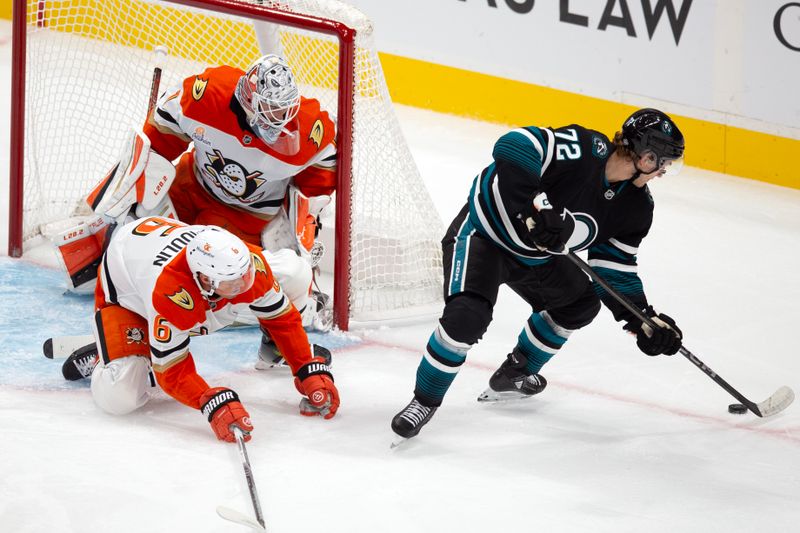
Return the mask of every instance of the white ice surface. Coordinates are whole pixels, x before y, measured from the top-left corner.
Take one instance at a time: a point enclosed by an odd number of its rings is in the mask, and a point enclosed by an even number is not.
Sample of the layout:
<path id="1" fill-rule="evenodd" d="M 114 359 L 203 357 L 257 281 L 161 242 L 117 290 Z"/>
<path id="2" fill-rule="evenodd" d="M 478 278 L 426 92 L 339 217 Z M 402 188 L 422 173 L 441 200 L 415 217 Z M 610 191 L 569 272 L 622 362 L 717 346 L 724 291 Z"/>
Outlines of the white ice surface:
<path id="1" fill-rule="evenodd" d="M 436 416 L 419 437 L 390 452 L 390 418 L 411 399 L 416 367 L 435 320 L 411 326 L 362 330 L 321 340 L 334 346 L 336 382 L 343 398 L 340 414 L 330 422 L 298 416 L 298 397 L 288 375 L 252 370 L 258 337 L 254 330 L 223 333 L 192 343 L 202 374 L 215 385 L 234 387 L 250 411 L 256 430 L 248 447 L 269 532 L 380 532 L 771 532 L 800 530 L 800 404 L 770 419 L 727 414 L 732 398 L 682 356 L 646 358 L 604 309 L 596 322 L 575 335 L 543 371 L 551 384 L 543 395 L 517 404 L 485 405 L 474 401 L 513 344 L 529 311 L 509 290 L 502 292 L 491 328 L 469 357 Z M 88 333 L 89 300 L 61 295 L 59 273 L 32 263 L 0 259 L 0 474 L 0 532 L 46 532 L 229 532 L 244 530 L 217 517 L 218 504 L 252 512 L 236 447 L 216 441 L 202 416 L 161 394 L 132 416 L 112 417 L 96 409 L 86 383 L 68 384 L 61 379 L 59 364 L 40 357 L 40 342 L 53 334 Z M 760 402 L 783 384 L 800 391 L 800 361 L 796 331 L 800 317 L 800 192 L 690 168 L 677 178 L 659 180 L 652 187 L 657 203 L 655 227 L 640 251 L 640 270 L 650 301 L 679 322 L 689 349 L 748 397 Z M 445 222 L 461 207 L 474 174 L 488 162 L 493 141 L 507 128 L 401 107 L 399 114 L 413 153 Z M 7 191 L 10 28 L 0 22 L 0 186 Z M 6 249 L 7 194 L 0 194 L 1 246 Z M 530 102 L 531 123 L 536 123 L 535 102 Z"/>

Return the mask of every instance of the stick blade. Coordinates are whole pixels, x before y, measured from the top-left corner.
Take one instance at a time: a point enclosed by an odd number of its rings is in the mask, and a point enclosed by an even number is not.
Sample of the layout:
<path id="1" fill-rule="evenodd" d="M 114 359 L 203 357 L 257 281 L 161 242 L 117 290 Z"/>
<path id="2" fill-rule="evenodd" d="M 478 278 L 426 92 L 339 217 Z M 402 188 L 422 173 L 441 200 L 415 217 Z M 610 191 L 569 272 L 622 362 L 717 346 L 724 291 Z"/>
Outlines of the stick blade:
<path id="1" fill-rule="evenodd" d="M 216 511 L 220 517 L 231 522 L 236 523 L 251 528 L 251 530 L 261 532 L 266 532 L 266 528 L 260 524 L 253 518 L 231 508 L 223 506 L 217 506 Z"/>
<path id="2" fill-rule="evenodd" d="M 50 338 L 44 342 L 43 347 L 43 353 L 46 358 L 53 359 L 53 340 L 54 339 Z"/>
<path id="3" fill-rule="evenodd" d="M 795 395 L 792 389 L 787 386 L 782 386 L 770 397 L 756 405 L 757 415 L 761 417 L 768 417 L 776 414 L 786 409 L 794 401 Z"/>
<path id="4" fill-rule="evenodd" d="M 45 341 L 43 345 L 43 352 L 44 356 L 51 359 L 56 358 L 66 358 L 79 349 L 95 342 L 93 335 L 81 335 L 79 336 L 68 336 L 54 337 Z"/>

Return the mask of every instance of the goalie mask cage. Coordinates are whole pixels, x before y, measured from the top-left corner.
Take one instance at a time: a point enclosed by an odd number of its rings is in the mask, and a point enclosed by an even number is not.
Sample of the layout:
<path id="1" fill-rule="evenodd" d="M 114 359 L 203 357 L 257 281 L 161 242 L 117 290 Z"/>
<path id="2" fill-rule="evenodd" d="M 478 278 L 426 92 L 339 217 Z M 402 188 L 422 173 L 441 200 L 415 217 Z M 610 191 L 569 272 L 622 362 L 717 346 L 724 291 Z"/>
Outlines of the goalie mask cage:
<path id="1" fill-rule="evenodd" d="M 302 95 L 318 99 L 337 121 L 338 181 L 335 203 L 334 309 L 336 325 L 346 330 L 351 320 L 377 320 L 418 314 L 441 300 L 441 222 L 408 149 L 393 110 L 372 35 L 371 21 L 355 8 L 337 0 L 14 0 L 13 33 L 9 255 L 20 257 L 24 244 L 73 216 L 76 204 L 114 165 L 128 129 L 144 124 L 157 45 L 168 49 L 161 80 L 161 92 L 209 66 L 227 64 L 244 69 L 264 53 L 278 53 L 288 59 Z"/>

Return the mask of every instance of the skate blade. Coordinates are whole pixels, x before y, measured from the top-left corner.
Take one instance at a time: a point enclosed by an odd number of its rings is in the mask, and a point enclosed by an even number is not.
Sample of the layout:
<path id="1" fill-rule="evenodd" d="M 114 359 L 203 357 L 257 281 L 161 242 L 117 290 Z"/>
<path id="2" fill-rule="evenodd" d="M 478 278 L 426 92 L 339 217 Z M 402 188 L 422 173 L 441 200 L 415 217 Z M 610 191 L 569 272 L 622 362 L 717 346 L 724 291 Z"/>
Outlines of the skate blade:
<path id="1" fill-rule="evenodd" d="M 502 402 L 520 400 L 531 398 L 534 395 L 527 395 L 517 391 L 496 391 L 490 388 L 488 388 L 477 397 L 477 402 Z"/>
<path id="2" fill-rule="evenodd" d="M 397 435 L 395 435 L 395 439 L 391 442 L 390 446 L 390 450 L 393 450 L 399 447 L 409 440 L 410 439 Z"/>
<path id="3" fill-rule="evenodd" d="M 260 359 L 255 362 L 255 369 L 257 370 L 288 369 L 291 367 L 287 364 L 283 358 L 279 363 L 272 362 L 268 362 Z"/>

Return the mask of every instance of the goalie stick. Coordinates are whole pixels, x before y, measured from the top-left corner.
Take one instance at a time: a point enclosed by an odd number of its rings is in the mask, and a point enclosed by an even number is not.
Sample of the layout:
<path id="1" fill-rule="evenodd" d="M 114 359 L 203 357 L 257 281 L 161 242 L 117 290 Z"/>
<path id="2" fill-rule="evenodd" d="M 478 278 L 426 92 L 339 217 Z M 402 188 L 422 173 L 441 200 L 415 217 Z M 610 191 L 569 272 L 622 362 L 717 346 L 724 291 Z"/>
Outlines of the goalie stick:
<path id="1" fill-rule="evenodd" d="M 255 514 L 255 521 L 251 518 L 235 510 L 222 506 L 218 506 L 216 510 L 218 515 L 224 519 L 247 526 L 256 531 L 266 532 L 265 522 L 263 516 L 255 484 L 254 478 L 245 445 L 244 435 L 241 429 L 235 425 L 231 425 L 231 429 L 235 436 L 239 450 L 241 460 Z"/>
<path id="2" fill-rule="evenodd" d="M 788 407 L 794 401 L 794 392 L 787 386 L 783 386 L 762 402 L 756 403 L 749 400 L 684 346 L 680 346 L 679 352 L 727 392 L 748 408 L 752 412 L 762 418 L 774 415 Z M 599 275 L 592 270 L 590 266 L 573 252 L 564 254 L 588 276 L 637 318 L 654 329 L 659 327 L 658 325 L 611 286 Z"/>
<path id="3" fill-rule="evenodd" d="M 165 46 L 159 45 L 153 48 L 155 66 L 154 66 L 147 111 L 147 116 L 149 117 L 155 107 L 158 98 L 158 94 L 162 72 L 164 62 L 168 54 L 168 50 Z"/>

